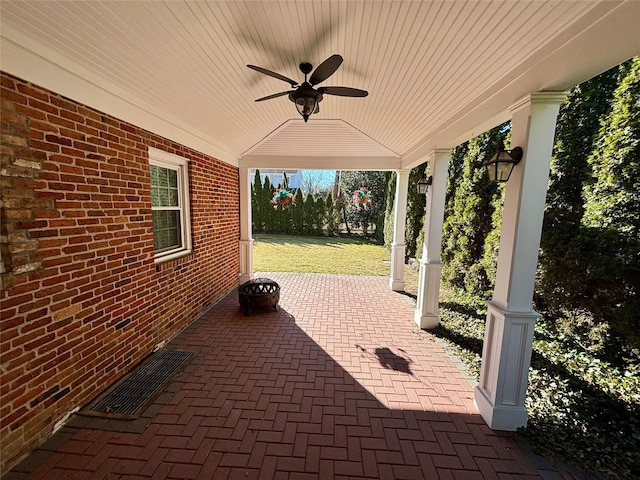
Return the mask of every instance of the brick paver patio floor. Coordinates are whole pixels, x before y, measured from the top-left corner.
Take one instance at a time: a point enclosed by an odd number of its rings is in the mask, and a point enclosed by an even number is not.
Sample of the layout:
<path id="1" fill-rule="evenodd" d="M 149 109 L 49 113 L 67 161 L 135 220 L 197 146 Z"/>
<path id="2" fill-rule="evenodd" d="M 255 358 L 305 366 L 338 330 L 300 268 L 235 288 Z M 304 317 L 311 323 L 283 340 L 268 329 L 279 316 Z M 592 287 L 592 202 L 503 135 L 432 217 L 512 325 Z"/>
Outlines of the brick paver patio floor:
<path id="1" fill-rule="evenodd" d="M 77 416 L 55 436 L 12 471 L 6 479 L 131 479 L 273 479 L 389 478 L 400 479 L 531 479 L 540 477 L 531 462 L 518 447 L 510 434 L 490 431 L 473 405 L 473 389 L 437 341 L 414 325 L 413 310 L 402 295 L 389 291 L 387 278 L 312 274 L 271 273 L 257 275 L 270 277 L 282 285 L 280 312 L 266 311 L 244 316 L 234 291 L 171 342 L 167 349 L 196 351 L 194 358 L 138 420 L 128 421 Z"/>

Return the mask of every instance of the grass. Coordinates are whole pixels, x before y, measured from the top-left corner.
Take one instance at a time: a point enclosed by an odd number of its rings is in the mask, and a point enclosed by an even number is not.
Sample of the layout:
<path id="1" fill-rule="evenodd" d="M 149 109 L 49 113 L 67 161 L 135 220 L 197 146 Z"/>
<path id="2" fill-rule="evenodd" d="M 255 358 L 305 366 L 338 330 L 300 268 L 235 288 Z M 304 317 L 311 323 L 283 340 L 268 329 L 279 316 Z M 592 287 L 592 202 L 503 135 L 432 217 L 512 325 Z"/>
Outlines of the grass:
<path id="1" fill-rule="evenodd" d="M 254 271 L 265 271 L 340 274 L 390 276 L 390 252 L 383 247 L 361 237 L 308 237 L 281 235 L 255 234 L 254 239 Z M 418 274 L 412 273 L 416 278 Z"/>
<path id="2" fill-rule="evenodd" d="M 528 427 L 518 432 L 529 441 L 535 450 L 546 456 L 578 465 L 583 469 L 608 479 L 629 480 L 636 478 L 640 468 L 640 364 L 637 351 L 624 368 L 611 366 L 584 349 L 579 342 L 567 337 L 551 319 L 542 319 L 536 326 L 526 405 L 529 412 Z M 390 272 L 390 251 L 363 238 L 321 238 L 273 235 L 255 235 L 254 270 L 259 271 L 284 271 L 314 273 L 333 273 L 388 276 Z M 440 326 L 432 332 L 444 340 L 452 351 L 461 357 L 471 375 L 478 379 L 480 366 L 486 309 L 484 299 L 468 293 L 453 290 L 443 286 L 440 293 Z M 405 265 L 406 292 L 417 294 L 417 272 Z"/>

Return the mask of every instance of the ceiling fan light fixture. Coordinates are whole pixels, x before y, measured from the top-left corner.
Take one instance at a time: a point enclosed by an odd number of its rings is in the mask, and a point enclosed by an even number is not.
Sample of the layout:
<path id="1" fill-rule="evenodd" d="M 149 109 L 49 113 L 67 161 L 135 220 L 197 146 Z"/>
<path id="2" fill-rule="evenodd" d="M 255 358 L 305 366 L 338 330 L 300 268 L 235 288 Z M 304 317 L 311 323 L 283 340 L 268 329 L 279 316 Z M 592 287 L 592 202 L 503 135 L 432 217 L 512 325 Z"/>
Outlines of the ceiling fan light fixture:
<path id="1" fill-rule="evenodd" d="M 319 112 L 318 105 L 323 98 L 321 94 L 309 86 L 309 88 L 301 88 L 289 95 L 290 100 L 294 102 L 298 112 L 303 118 L 306 123 L 310 115 Z"/>

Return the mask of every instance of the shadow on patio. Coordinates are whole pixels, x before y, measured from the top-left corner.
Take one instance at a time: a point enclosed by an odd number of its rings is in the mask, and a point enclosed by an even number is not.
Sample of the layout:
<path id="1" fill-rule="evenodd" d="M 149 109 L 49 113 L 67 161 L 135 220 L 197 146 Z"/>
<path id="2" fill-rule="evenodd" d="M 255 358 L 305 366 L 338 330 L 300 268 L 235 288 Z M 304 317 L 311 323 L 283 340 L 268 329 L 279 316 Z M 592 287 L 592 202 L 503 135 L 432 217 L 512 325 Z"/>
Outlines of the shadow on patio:
<path id="1" fill-rule="evenodd" d="M 438 343 L 413 323 L 413 310 L 402 296 L 389 290 L 386 277 L 279 273 L 261 273 L 282 285 L 280 312 L 266 311 L 244 316 L 234 291 L 173 340 L 166 348 L 196 352 L 194 360 L 178 375 L 138 420 L 126 421 L 76 416 L 68 425 L 7 475 L 6 479 L 105 479 L 319 478 L 474 479 L 489 478 L 512 479 L 539 478 L 538 472 L 508 434 L 490 431 L 473 406 L 473 389 Z"/>

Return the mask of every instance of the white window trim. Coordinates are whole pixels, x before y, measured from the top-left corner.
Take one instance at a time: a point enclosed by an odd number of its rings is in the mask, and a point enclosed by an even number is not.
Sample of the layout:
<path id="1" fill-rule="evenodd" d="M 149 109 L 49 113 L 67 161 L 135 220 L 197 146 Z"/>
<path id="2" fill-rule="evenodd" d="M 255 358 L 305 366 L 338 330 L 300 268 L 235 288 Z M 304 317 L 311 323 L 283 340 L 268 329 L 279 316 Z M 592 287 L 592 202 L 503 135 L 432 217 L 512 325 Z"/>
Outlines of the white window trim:
<path id="1" fill-rule="evenodd" d="M 149 147 L 149 164 L 160 167 L 174 169 L 178 171 L 178 202 L 181 207 L 181 233 L 182 247 L 175 249 L 156 253 L 154 257 L 154 263 L 158 264 L 188 255 L 192 253 L 191 217 L 190 210 L 189 184 L 188 169 L 188 159 L 151 147 Z"/>

